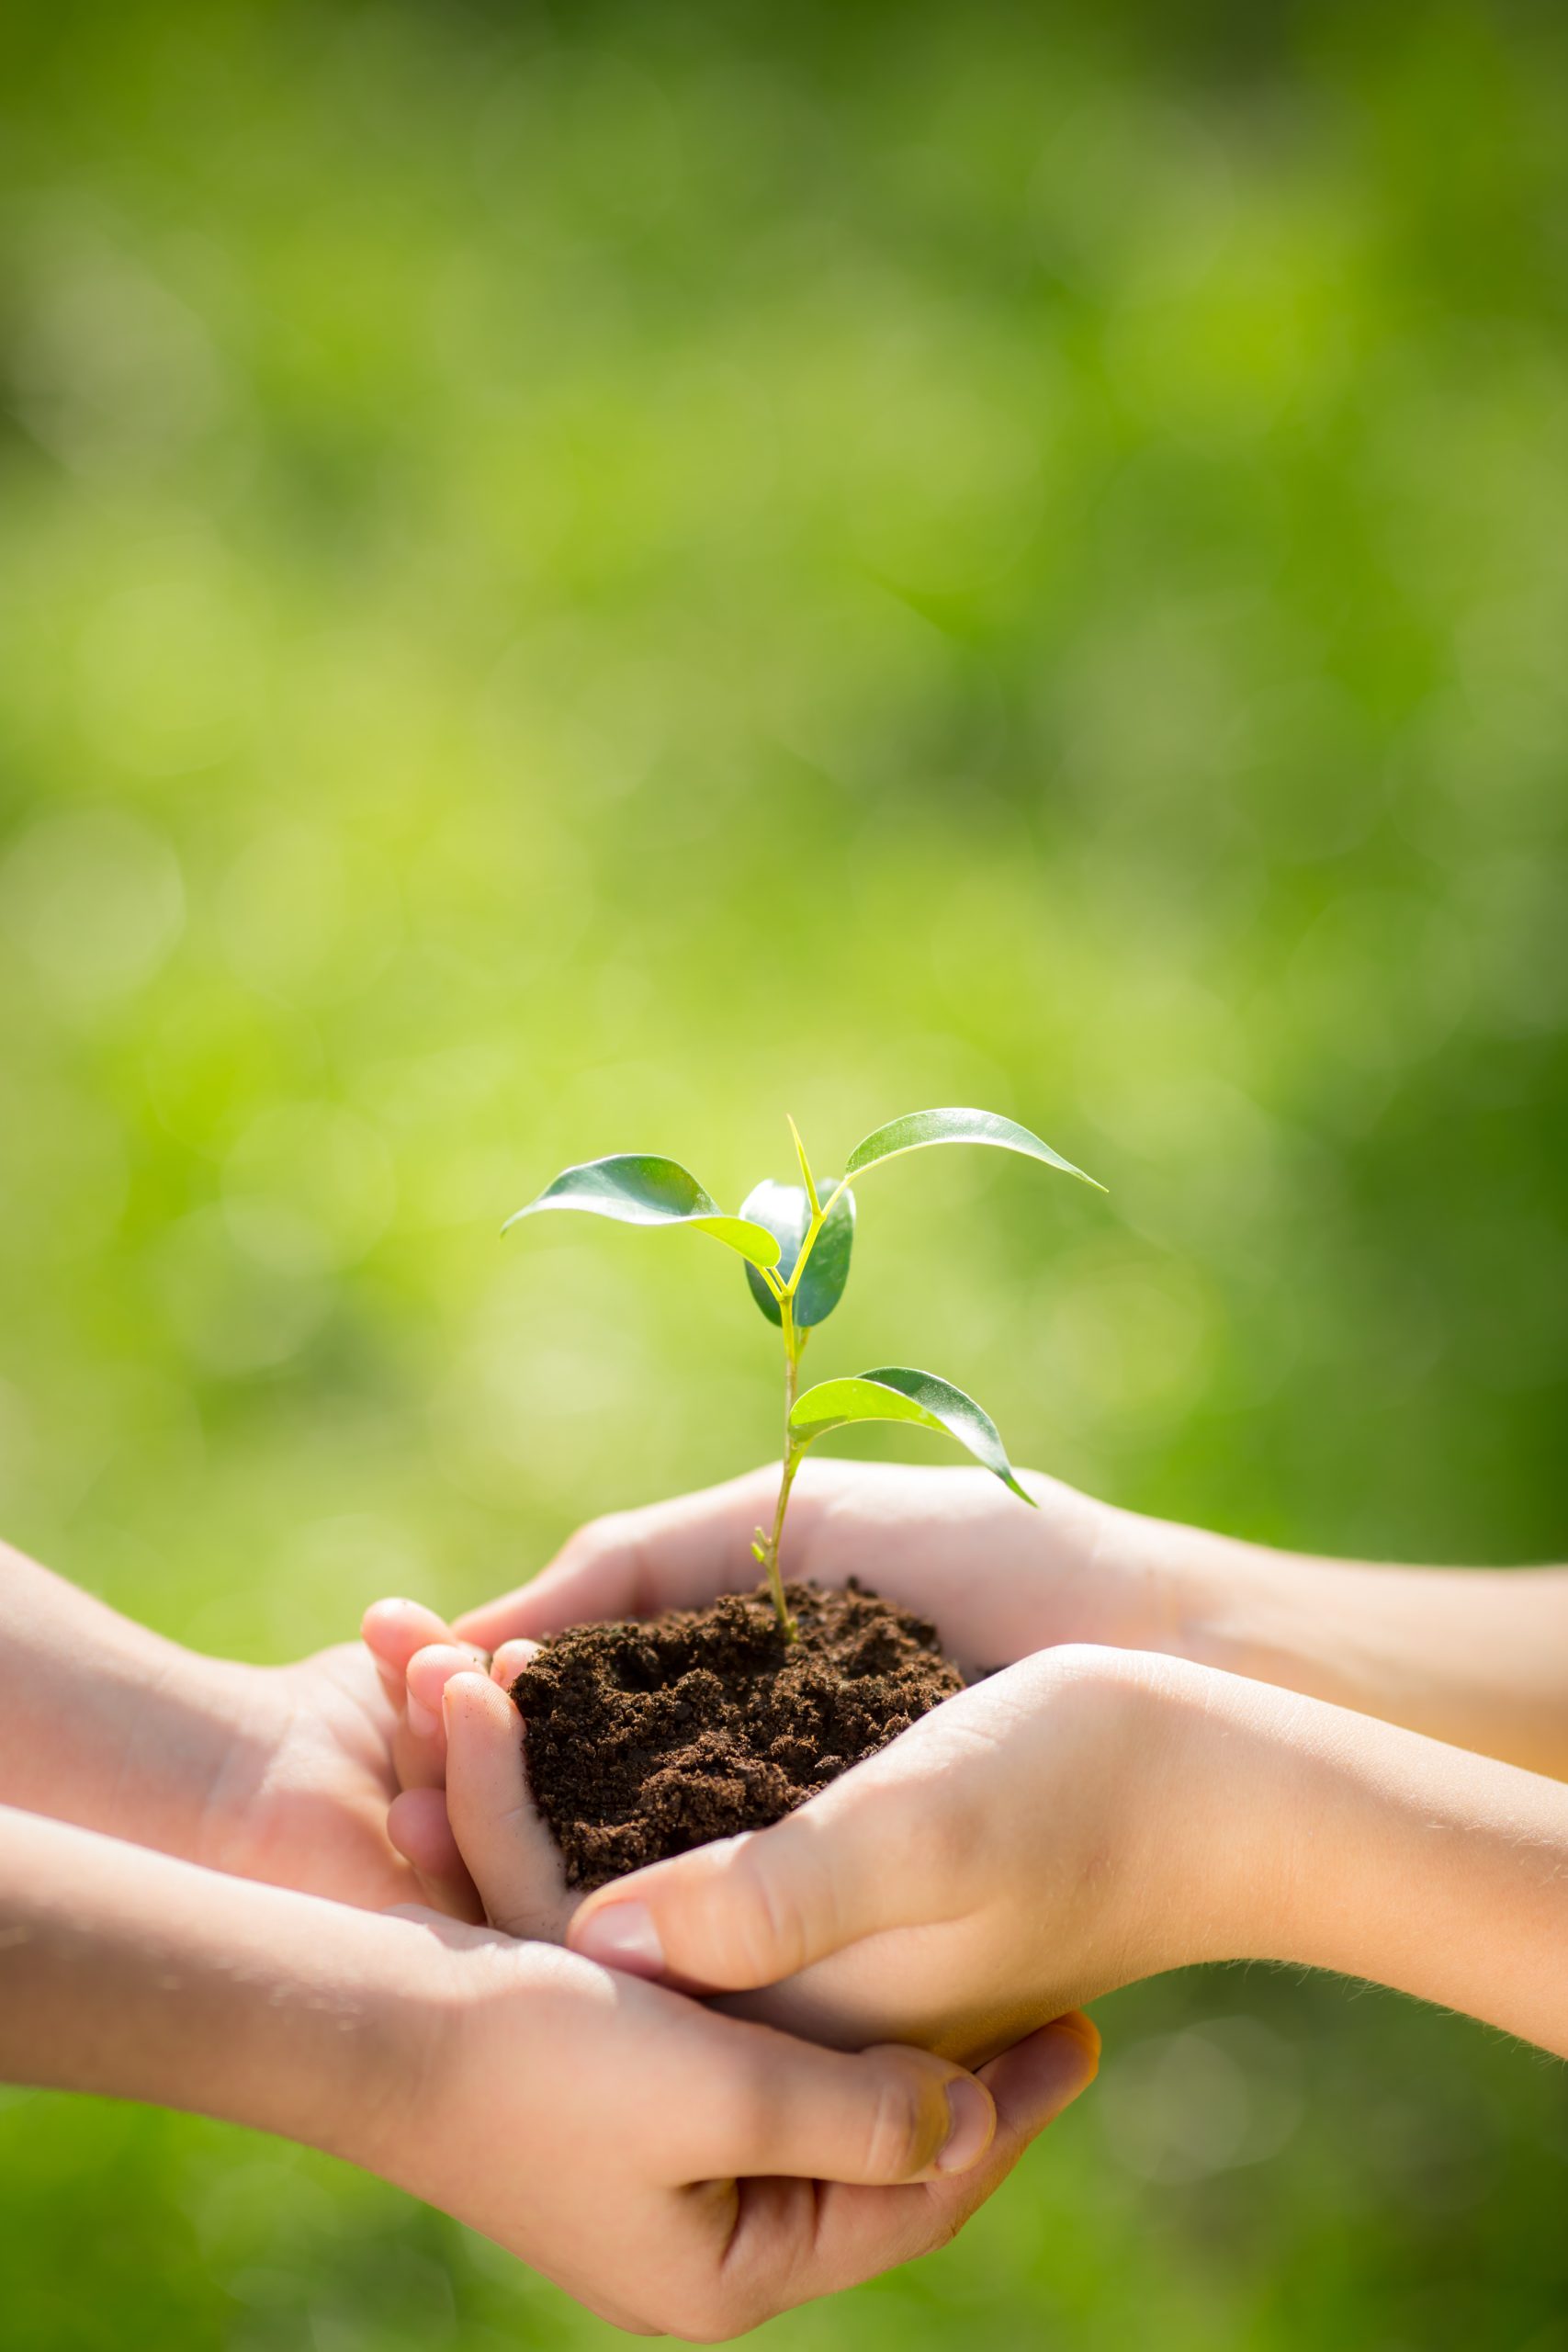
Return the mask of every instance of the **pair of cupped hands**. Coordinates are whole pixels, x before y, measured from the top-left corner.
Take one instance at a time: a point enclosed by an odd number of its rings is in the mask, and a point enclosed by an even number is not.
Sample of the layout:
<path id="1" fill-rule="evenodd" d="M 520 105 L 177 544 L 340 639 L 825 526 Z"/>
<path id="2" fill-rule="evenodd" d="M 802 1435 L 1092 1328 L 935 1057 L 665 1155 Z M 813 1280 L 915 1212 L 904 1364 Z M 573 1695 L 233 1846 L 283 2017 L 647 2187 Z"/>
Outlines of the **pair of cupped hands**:
<path id="1" fill-rule="evenodd" d="M 449 1623 L 413 1600 L 383 1600 L 366 1612 L 364 1641 L 281 1670 L 294 1719 L 251 1809 L 250 1849 L 231 1867 L 380 1908 L 411 1910 L 464 1982 L 462 2034 L 433 2064 L 453 2067 L 455 2146 L 446 2149 L 440 2083 L 423 2104 L 430 2158 L 410 2179 L 622 2324 L 719 2335 L 945 2243 L 1003 2179 L 1029 2143 L 1094 2078 L 1100 2040 L 1078 2005 L 1169 1960 L 1149 1947 L 1146 1857 L 1161 1833 L 1131 1804 L 1126 1766 L 1150 1659 L 1084 1641 L 1105 1506 L 1035 1477 L 1039 1513 L 1024 1512 L 983 1473 L 821 1464 L 803 1474 L 792 1513 L 790 1573 L 831 1586 L 853 1577 L 933 1622 L 949 1654 L 988 1673 L 773 1828 L 707 1846 L 576 1898 L 528 1792 L 512 1683 L 537 1641 L 572 1623 L 705 1604 L 733 1586 L 777 1471 L 586 1526 L 533 1582 Z M 509 2169 L 472 2144 L 468 2076 L 488 2067 L 523 2089 L 535 2145 L 526 2211 Z M 521 1969 L 533 2006 L 515 2007 Z"/>
<path id="2" fill-rule="evenodd" d="M 1067 1542 L 1043 1556 L 1035 1523 L 1022 1540 L 986 1475 L 851 1465 L 829 1465 L 798 1495 L 792 1573 L 835 1586 L 852 1576 L 934 1623 L 948 1654 L 984 1677 L 771 1830 L 719 1840 L 581 1896 L 567 1889 L 558 1850 L 529 1798 L 518 1713 L 507 1693 L 543 1638 L 578 1623 L 700 1606 L 730 1589 L 775 1472 L 586 1526 L 535 1582 L 447 1625 L 417 1600 L 376 1601 L 365 1617 L 365 1638 L 399 1722 L 392 1750 L 400 1787 L 388 1812 L 388 1834 L 440 1913 L 571 1951 L 838 2050 L 901 2041 L 976 2068 L 1053 2022 L 1088 2052 L 1097 2035 L 1076 2007 L 1122 1980 L 1102 1841 L 1108 1791 L 1095 1769 L 1114 1732 L 1119 1659 L 1067 1642 Z M 1067 1518 L 1094 1507 L 1056 1487 L 1050 1502 Z"/>
<path id="3" fill-rule="evenodd" d="M 852 1576 L 935 1623 L 945 1649 L 980 1679 L 774 1828 L 716 1842 L 617 1880 L 584 1900 L 567 1890 L 558 1851 L 529 1795 L 512 1686 L 542 1639 L 574 1623 L 704 1605 L 730 1589 L 775 1472 L 587 1526 L 532 1583 L 446 1625 L 426 1607 L 403 1598 L 373 1604 L 362 1630 L 400 1724 L 392 1751 L 400 1785 L 387 1830 L 435 1909 L 554 1945 L 844 2051 L 898 2041 L 978 2066 L 1118 1982 L 1100 1829 L 1106 1789 L 1085 1786 L 1111 1726 L 1121 1660 L 1066 1642 L 1066 1579 L 983 1474 L 828 1465 L 795 1503 L 794 1574 L 837 1586 Z M 1069 1514 L 1085 1501 L 1058 1487 L 1052 1501 Z M 1092 2048 L 1094 2030 L 1075 2015 L 1069 2030 Z"/>

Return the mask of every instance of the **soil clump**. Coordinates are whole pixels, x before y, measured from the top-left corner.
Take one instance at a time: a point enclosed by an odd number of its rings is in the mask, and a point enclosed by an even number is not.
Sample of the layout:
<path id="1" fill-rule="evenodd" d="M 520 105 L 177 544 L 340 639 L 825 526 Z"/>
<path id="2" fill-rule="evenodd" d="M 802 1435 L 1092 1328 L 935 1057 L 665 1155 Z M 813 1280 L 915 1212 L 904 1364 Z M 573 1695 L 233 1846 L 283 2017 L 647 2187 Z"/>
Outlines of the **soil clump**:
<path id="1" fill-rule="evenodd" d="M 773 1824 L 964 1685 L 964 1673 L 942 1653 L 934 1626 L 852 1582 L 843 1589 L 791 1582 L 785 1589 L 799 1637 L 785 1641 L 766 1587 L 698 1611 L 672 1610 L 650 1620 L 581 1624 L 551 1638 L 512 1687 L 525 1726 L 525 1750 L 532 1794 L 564 1856 L 568 1885 L 582 1891 L 702 1843 Z"/>

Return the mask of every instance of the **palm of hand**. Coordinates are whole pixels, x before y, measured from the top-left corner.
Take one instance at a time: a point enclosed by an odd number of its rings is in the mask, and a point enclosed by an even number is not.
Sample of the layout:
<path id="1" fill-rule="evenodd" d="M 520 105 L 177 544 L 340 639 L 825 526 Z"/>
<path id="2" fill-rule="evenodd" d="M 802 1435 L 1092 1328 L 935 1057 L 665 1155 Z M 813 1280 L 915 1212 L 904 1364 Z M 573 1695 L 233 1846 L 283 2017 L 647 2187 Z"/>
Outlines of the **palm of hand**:
<path id="1" fill-rule="evenodd" d="M 946 1650 L 966 1667 L 995 1669 L 1051 1644 L 1088 1637 L 1100 1508 L 1056 1482 L 1030 1474 L 1037 1510 L 1021 1509 L 986 1471 L 836 1463 L 818 1466 L 824 1475 L 798 1506 L 796 1573 L 834 1585 L 852 1576 L 934 1623 Z"/>
<path id="2" fill-rule="evenodd" d="M 785 1573 L 834 1586 L 852 1577 L 934 1622 L 948 1651 L 966 1666 L 995 1668 L 1055 1642 L 1102 1639 L 1116 1575 L 1105 1551 L 1105 1508 L 1050 1479 L 1028 1474 L 1037 1510 L 1022 1509 L 986 1471 L 825 1462 L 806 1464 L 795 1487 L 784 1556 Z M 767 1468 L 703 1493 L 594 1521 L 581 1530 L 536 1582 L 470 1611 L 457 1623 L 458 1635 L 493 1649 L 515 1636 L 538 1638 L 586 1619 L 653 1615 L 663 1608 L 701 1606 L 748 1581 L 747 1546 L 753 1525 L 772 1510 L 777 1470 Z"/>
<path id="3" fill-rule="evenodd" d="M 220 1870 L 367 1908 L 381 1909 L 421 1899 L 415 1874 L 389 1843 L 386 1827 L 388 1806 L 400 1787 L 396 1758 L 400 1724 L 361 1644 L 340 1645 L 287 1667 L 257 1669 L 254 1701 L 262 1724 L 241 1726 L 246 1758 L 214 1798 L 212 1836 L 203 1859 Z"/>

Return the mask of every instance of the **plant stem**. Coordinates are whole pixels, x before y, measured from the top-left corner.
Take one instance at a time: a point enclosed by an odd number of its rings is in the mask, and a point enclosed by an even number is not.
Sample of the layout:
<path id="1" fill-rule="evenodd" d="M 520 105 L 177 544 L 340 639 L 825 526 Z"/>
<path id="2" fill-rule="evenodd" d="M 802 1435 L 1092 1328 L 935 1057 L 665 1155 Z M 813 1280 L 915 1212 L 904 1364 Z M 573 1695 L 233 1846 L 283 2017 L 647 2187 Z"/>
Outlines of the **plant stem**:
<path id="1" fill-rule="evenodd" d="M 765 1540 L 763 1563 L 776 1612 L 786 1642 L 796 1638 L 797 1628 L 787 1608 L 780 1563 L 780 1543 L 789 1496 L 800 1458 L 790 1419 L 797 1394 L 799 1356 L 807 1334 L 797 1333 L 794 1318 L 792 1295 L 787 1291 L 779 1298 L 785 1362 L 784 1449 L 780 1484 L 772 1532 Z"/>
<path id="2" fill-rule="evenodd" d="M 779 1306 L 785 1362 L 784 1450 L 778 1495 L 772 1533 L 761 1539 L 760 1554 L 785 1641 L 795 1641 L 798 1633 L 785 1600 L 780 1557 L 782 1533 L 791 1489 L 805 1449 L 797 1443 L 790 1420 L 797 1396 L 800 1356 L 810 1331 L 795 1325 L 793 1303 L 808 1259 L 829 1212 L 846 1185 L 841 1182 L 825 1210 L 822 1204 L 798 1129 L 792 1117 L 787 1121 L 796 1151 L 810 1213 L 807 1227 L 787 1283 L 774 1278 L 769 1283 Z"/>

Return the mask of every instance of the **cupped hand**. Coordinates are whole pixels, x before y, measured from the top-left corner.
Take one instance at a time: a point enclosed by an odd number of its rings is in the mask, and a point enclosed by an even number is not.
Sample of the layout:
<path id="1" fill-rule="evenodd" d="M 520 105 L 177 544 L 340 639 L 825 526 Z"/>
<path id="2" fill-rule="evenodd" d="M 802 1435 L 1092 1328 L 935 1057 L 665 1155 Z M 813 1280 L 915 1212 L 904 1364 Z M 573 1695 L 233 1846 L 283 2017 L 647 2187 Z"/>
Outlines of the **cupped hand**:
<path id="1" fill-rule="evenodd" d="M 773 1827 L 711 1844 L 625 1877 L 588 1896 L 568 1928 L 571 1948 L 608 1963 L 706 1994 L 766 1987 L 767 2017 L 788 2030 L 851 2048 L 872 2033 L 976 2059 L 1064 2011 L 1138 1977 L 1224 1951 L 1223 1877 L 1186 1868 L 1212 1806 L 1213 1775 L 1187 1770 L 1188 1729 L 1205 1713 L 1205 1670 L 1122 1652 L 1068 1646 L 1036 1655 L 951 1699 Z"/>
<path id="2" fill-rule="evenodd" d="M 1036 1473 L 1022 1474 L 1038 1509 L 1027 1510 L 985 1470 L 882 1465 L 823 1460 L 806 1463 L 795 1485 L 784 1537 L 784 1575 L 840 1586 L 852 1577 L 935 1623 L 948 1650 L 966 1665 L 996 1668 L 1057 1641 L 1114 1641 L 1156 1647 L 1160 1597 L 1133 1559 L 1126 1515 Z M 771 1466 L 716 1487 L 589 1522 L 532 1582 L 468 1612 L 456 1623 L 457 1636 L 492 1651 L 511 1637 L 540 1638 L 578 1622 L 651 1615 L 667 1607 L 704 1606 L 722 1592 L 752 1588 L 759 1576 L 749 1549 L 754 1527 L 771 1520 L 779 1473 Z"/>
<path id="3" fill-rule="evenodd" d="M 231 1758 L 209 1800 L 196 1860 L 227 1872 L 377 1910 L 423 1899 L 465 1919 L 483 1917 L 477 1895 L 453 1844 L 439 1793 L 413 1831 L 412 1858 L 389 1835 L 389 1815 L 403 1787 L 428 1771 L 428 1742 L 408 1724 L 406 1702 L 389 1694 L 389 1679 L 363 1645 L 351 1642 L 279 1668 L 249 1668 L 236 1703 L 243 1711 Z M 418 1630 L 446 1633 L 440 1621 L 423 1611 Z M 472 1650 L 461 1651 L 462 1663 L 473 1664 Z"/>
<path id="4" fill-rule="evenodd" d="M 853 2056 L 817 2049 L 559 1951 L 427 1917 L 445 1955 L 446 2025 L 409 2102 L 392 2109 L 367 2161 L 389 2177 L 500 2242 L 615 2325 L 709 2342 L 742 2333 L 787 2308 L 849 2286 L 945 2244 L 1008 2174 L 1031 2139 L 1092 2080 L 1099 2044 L 1084 2020 L 1038 2034 L 975 2077 L 923 2052 L 877 2047 Z"/>

